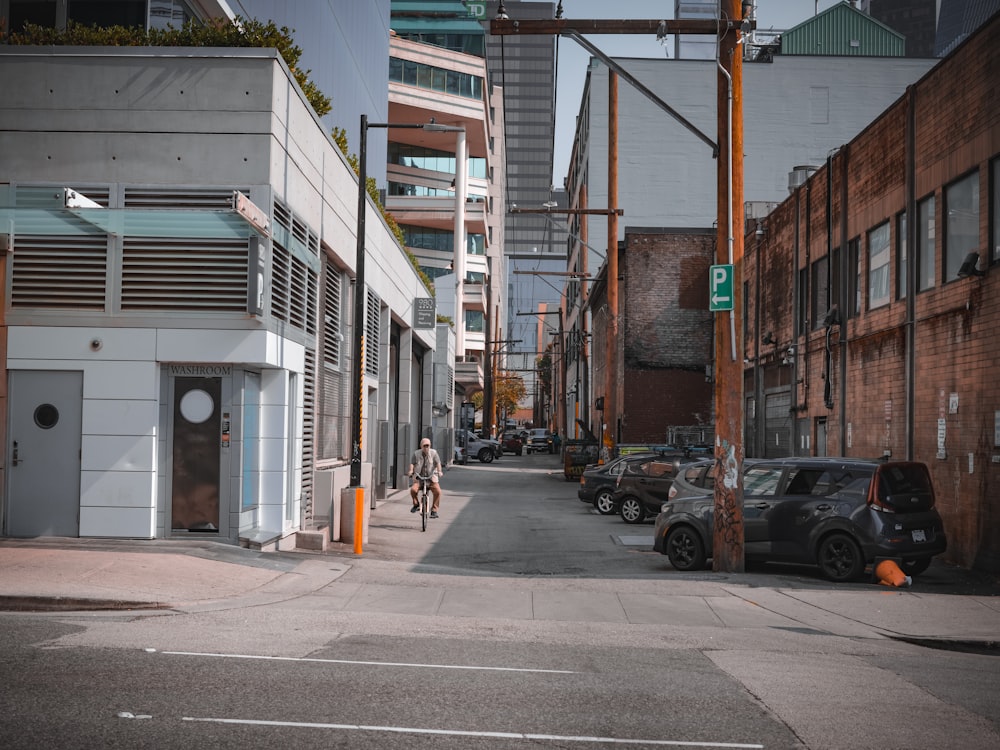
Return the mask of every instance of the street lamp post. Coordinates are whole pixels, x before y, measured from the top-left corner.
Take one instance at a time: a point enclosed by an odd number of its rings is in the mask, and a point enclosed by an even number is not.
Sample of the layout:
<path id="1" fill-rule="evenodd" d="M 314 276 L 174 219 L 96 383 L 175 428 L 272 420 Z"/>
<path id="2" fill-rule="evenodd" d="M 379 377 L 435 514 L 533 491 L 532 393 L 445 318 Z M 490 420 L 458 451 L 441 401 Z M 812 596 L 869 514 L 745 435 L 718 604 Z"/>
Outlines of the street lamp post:
<path id="1" fill-rule="evenodd" d="M 353 396 L 351 413 L 352 427 L 352 447 L 350 471 L 350 485 L 354 488 L 361 487 L 362 443 L 363 437 L 364 367 L 363 361 L 366 329 L 365 246 L 367 191 L 366 159 L 367 155 L 367 133 L 370 128 L 381 128 L 418 129 L 435 132 L 461 132 L 464 147 L 465 127 L 432 123 L 370 123 L 366 114 L 361 114 L 360 119 L 360 142 L 358 160 L 358 174 L 359 182 L 358 197 L 354 323 L 355 331 L 352 354 L 352 376 Z M 464 170 L 462 181 L 464 187 Z"/>

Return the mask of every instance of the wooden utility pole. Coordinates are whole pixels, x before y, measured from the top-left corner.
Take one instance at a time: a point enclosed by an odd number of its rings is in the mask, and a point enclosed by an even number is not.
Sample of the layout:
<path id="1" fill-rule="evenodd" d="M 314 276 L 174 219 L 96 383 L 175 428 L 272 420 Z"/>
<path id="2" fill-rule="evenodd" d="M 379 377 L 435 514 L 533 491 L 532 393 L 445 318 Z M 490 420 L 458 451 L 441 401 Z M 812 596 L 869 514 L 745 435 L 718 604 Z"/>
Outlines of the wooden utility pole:
<path id="1" fill-rule="evenodd" d="M 739 26 L 742 15 L 742 0 L 722 0 L 722 16 L 735 19 L 737 25 L 729 27 L 719 41 L 718 102 L 718 232 L 716 262 L 710 281 L 713 310 L 717 299 L 723 308 L 728 297 L 729 310 L 715 312 L 715 348 L 714 385 L 716 434 L 715 447 L 716 478 L 714 489 L 713 570 L 728 572 L 744 572 L 743 495 L 742 467 L 744 455 L 743 424 L 743 359 L 742 322 L 737 318 L 742 311 L 743 197 L 742 57 Z"/>
<path id="2" fill-rule="evenodd" d="M 603 436 L 603 442 L 612 456 L 617 439 L 617 420 L 621 409 L 617 401 L 618 383 L 617 363 L 619 306 L 618 295 L 618 227 L 617 212 L 608 215 L 607 286 L 607 298 L 609 331 L 607 336 L 605 402 L 606 427 Z M 609 71 L 608 107 L 608 206 L 618 206 L 618 75 L 613 71 Z"/>

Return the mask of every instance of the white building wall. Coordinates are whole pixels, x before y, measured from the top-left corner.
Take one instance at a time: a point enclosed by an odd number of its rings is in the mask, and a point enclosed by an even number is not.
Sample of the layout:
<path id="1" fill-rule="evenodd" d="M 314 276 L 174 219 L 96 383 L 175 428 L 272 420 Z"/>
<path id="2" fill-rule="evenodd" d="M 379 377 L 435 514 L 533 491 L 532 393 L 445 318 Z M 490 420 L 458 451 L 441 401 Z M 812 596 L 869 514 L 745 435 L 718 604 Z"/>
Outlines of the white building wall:
<path id="1" fill-rule="evenodd" d="M 0 79 L 19 82 L 6 90 L 0 109 L 0 183 L 208 185 L 236 185 L 254 188 L 254 201 L 269 189 L 319 235 L 321 244 L 348 272 L 355 268 L 358 180 L 273 50 L 198 50 L 47 49 L 44 55 L 8 47 L 0 51 Z M 119 314 L 112 328 L 105 313 L 66 316 L 48 311 L 9 329 L 7 368 L 80 370 L 84 376 L 83 442 L 80 535 L 148 538 L 166 527 L 166 446 L 159 426 L 167 424 L 160 363 L 228 363 L 263 368 L 259 529 L 284 530 L 299 517 L 301 476 L 302 377 L 306 350 L 298 340 L 253 327 L 253 321 L 232 319 L 213 325 L 210 316 L 182 316 L 187 327 L 164 325 L 169 313 L 152 322 L 148 316 Z M 413 319 L 414 298 L 428 295 L 419 277 L 373 206 L 368 206 L 366 283 L 388 306 L 392 316 L 408 325 Z M 239 503 L 223 500 L 223 511 L 231 510 L 233 530 L 240 525 Z M 415 331 L 412 336 L 433 350 L 434 331 Z M 94 337 L 103 341 L 98 352 L 89 347 Z M 54 86 L 53 95 L 37 93 Z"/>
<path id="2" fill-rule="evenodd" d="M 774 62 L 743 65 L 744 195 L 746 201 L 780 202 L 788 196 L 788 174 L 796 165 L 822 165 L 831 150 L 849 141 L 938 61 L 927 59 L 776 56 Z M 707 144 L 619 78 L 619 205 L 625 212 L 617 224 L 621 241 L 627 226 L 664 227 L 706 227 L 716 220 L 717 164 Z M 717 69 L 715 61 L 618 59 L 625 68 L 712 141 L 717 140 Z M 580 125 L 589 128 L 589 164 L 588 205 L 607 206 L 608 116 L 608 69 L 602 64 L 593 64 L 589 79 L 589 121 Z M 597 231 L 591 222 L 591 238 Z"/>

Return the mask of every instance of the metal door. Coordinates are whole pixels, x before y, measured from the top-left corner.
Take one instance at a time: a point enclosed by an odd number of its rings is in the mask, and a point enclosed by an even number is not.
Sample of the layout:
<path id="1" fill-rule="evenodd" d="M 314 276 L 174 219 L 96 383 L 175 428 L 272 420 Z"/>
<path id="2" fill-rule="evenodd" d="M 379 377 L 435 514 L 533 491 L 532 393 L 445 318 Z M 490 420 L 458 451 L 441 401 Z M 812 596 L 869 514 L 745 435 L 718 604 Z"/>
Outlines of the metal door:
<path id="1" fill-rule="evenodd" d="M 8 496 L 6 527 L 8 536 L 19 537 L 53 536 L 78 537 L 79 529 L 83 373 L 76 371 L 16 371 L 10 371 L 9 390 Z"/>
<path id="2" fill-rule="evenodd" d="M 171 492 L 170 531 L 175 534 L 191 533 L 227 535 L 228 531 L 229 493 L 228 471 L 231 430 L 231 380 L 229 368 L 188 367 L 187 370 L 227 370 L 225 377 L 174 377 L 172 390 L 171 451 Z M 171 367 L 172 373 L 183 368 Z"/>

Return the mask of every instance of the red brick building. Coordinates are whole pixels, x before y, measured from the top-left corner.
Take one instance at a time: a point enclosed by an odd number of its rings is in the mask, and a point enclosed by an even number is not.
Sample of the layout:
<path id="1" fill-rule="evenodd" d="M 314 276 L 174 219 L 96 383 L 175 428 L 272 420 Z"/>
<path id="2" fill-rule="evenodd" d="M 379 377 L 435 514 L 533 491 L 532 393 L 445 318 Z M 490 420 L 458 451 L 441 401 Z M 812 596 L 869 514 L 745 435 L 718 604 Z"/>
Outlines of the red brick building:
<path id="1" fill-rule="evenodd" d="M 744 293 L 746 455 L 883 455 L 926 462 L 931 468 L 950 541 L 947 558 L 966 567 L 1000 571 L 1000 300 L 1000 104 L 999 14 L 922 78 L 875 121 L 829 156 L 793 194 L 763 220 L 748 222 L 741 275 Z"/>
<path id="2" fill-rule="evenodd" d="M 713 388 L 705 368 L 711 364 L 713 321 L 709 309 L 707 281 L 709 267 L 714 261 L 715 229 L 652 229 L 627 227 L 619 253 L 619 304 L 621 312 L 616 358 L 619 375 L 614 381 L 618 389 L 616 403 L 623 405 L 611 433 L 616 443 L 665 443 L 672 427 L 706 425 L 710 435 L 713 418 Z M 606 391 L 607 303 L 603 272 L 589 299 L 594 321 L 594 394 L 601 397 Z"/>

